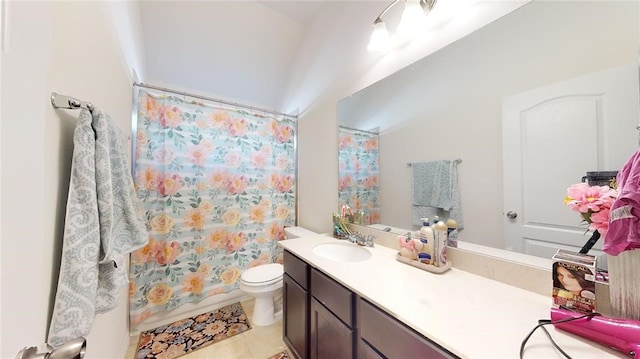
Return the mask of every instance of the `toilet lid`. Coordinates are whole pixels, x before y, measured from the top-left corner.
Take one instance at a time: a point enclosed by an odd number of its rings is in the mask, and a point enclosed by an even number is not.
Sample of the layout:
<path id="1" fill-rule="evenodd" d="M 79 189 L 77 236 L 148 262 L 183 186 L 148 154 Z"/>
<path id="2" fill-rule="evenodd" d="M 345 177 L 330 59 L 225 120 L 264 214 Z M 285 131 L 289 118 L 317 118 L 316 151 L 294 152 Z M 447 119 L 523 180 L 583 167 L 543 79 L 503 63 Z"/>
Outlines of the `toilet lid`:
<path id="1" fill-rule="evenodd" d="M 271 264 L 261 265 L 249 269 L 243 272 L 241 276 L 241 280 L 247 283 L 262 283 L 272 281 L 279 278 L 283 276 L 283 268 L 282 264 L 276 263 Z"/>

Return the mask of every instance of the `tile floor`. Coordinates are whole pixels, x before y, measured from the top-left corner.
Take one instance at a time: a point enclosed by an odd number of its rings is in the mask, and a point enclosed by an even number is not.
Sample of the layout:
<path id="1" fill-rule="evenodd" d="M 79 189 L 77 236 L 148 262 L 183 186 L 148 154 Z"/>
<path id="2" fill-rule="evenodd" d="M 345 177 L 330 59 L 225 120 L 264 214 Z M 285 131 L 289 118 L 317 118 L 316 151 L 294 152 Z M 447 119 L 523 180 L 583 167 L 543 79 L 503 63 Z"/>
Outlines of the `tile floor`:
<path id="1" fill-rule="evenodd" d="M 282 339 L 282 319 L 270 326 L 262 327 L 251 324 L 252 328 L 247 331 L 232 337 L 213 344 L 183 356 L 179 359 L 207 359 L 214 358 L 237 359 L 266 359 L 282 351 L 287 349 Z M 139 336 L 131 336 L 130 343 L 125 359 L 135 359 L 135 352 Z M 250 319 L 253 311 L 254 300 L 248 300 L 240 303 Z M 288 356 L 292 357 L 291 352 Z"/>

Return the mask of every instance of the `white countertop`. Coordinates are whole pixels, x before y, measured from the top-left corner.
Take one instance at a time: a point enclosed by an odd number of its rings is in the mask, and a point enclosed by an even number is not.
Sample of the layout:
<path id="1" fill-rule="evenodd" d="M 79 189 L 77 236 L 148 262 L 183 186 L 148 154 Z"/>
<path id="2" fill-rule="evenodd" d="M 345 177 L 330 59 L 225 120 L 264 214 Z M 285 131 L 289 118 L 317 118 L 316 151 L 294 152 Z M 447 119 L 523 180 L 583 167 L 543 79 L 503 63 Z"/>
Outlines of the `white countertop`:
<path id="1" fill-rule="evenodd" d="M 415 330 L 461 358 L 518 358 L 521 342 L 537 323 L 538 319 L 549 319 L 552 298 L 533 293 L 454 268 L 442 274 L 430 273 L 397 261 L 395 250 L 377 245 L 373 248 L 361 247 L 373 253 L 370 259 L 359 262 L 338 262 L 318 256 L 311 250 L 318 244 L 330 242 L 347 242 L 324 236 L 312 236 L 280 241 L 280 245 L 364 298 L 372 302 Z M 555 340 L 572 358 L 628 358 L 623 354 L 583 338 L 546 326 Z M 540 328 L 528 341 L 523 358 L 564 358 L 553 346 Z"/>

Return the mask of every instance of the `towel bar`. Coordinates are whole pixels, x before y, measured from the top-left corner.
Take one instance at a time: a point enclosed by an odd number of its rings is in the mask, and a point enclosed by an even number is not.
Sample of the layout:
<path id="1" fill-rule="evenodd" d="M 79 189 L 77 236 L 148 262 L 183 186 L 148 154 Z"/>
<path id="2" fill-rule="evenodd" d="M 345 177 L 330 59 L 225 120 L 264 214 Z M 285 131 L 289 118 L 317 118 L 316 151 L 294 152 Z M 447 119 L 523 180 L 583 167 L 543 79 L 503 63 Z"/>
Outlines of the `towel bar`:
<path id="1" fill-rule="evenodd" d="M 85 108 L 90 111 L 94 111 L 94 106 L 89 102 L 84 102 L 72 97 L 59 94 L 55 92 L 51 92 L 51 102 L 53 107 L 55 108 L 72 109 Z"/>

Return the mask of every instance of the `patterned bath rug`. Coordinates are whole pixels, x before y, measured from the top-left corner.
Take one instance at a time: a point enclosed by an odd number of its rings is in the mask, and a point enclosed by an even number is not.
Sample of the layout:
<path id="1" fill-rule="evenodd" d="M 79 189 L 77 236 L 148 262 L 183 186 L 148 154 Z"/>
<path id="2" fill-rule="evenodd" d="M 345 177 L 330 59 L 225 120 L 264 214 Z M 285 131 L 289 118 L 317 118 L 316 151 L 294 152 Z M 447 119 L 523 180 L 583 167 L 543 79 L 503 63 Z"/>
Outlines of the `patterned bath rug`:
<path id="1" fill-rule="evenodd" d="M 290 359 L 289 355 L 288 355 L 287 351 L 283 351 L 270 357 L 266 359 Z"/>
<path id="2" fill-rule="evenodd" d="M 135 359 L 143 359 L 152 358 L 157 359 L 176 358 L 251 329 L 248 319 L 240 303 L 235 303 L 219 309 L 181 320 L 141 333 L 136 352 Z"/>

